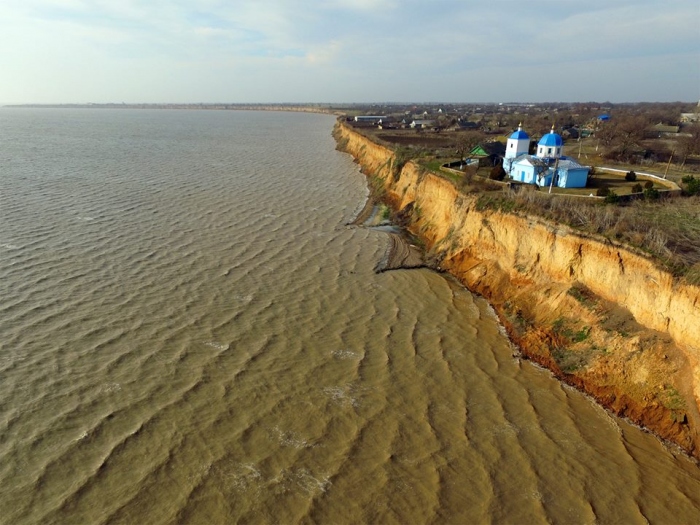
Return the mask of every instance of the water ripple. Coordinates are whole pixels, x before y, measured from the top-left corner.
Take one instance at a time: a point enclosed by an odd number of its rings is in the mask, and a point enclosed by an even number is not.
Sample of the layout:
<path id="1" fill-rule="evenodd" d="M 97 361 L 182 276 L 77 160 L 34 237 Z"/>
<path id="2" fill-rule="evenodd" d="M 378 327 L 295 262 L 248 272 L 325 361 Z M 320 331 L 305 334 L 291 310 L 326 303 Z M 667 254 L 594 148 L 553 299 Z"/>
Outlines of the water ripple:
<path id="1" fill-rule="evenodd" d="M 700 505 L 698 467 L 629 424 L 612 418 L 584 396 L 560 386 L 548 373 L 514 358 L 490 307 L 453 282 L 428 271 L 373 273 L 389 242 L 386 232 L 346 227 L 367 194 L 365 182 L 350 158 L 334 150 L 329 116 L 215 111 L 200 112 L 4 110 L 0 121 L 5 159 L 0 188 L 0 514 L 9 523 L 322 522 L 545 522 L 665 520 L 670 507 L 679 521 L 696 522 Z"/>

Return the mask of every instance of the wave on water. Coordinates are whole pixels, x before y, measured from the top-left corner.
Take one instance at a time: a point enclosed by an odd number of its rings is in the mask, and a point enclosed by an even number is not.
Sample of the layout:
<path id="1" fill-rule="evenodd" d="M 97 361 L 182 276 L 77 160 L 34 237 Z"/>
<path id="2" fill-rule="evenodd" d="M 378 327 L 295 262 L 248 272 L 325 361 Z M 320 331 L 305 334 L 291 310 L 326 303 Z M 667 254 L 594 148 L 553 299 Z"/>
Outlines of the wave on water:
<path id="1" fill-rule="evenodd" d="M 346 360 L 351 360 L 362 359 L 364 355 L 363 353 L 357 351 L 353 351 L 348 349 L 337 349 L 330 352 L 333 357 L 337 359 Z"/>

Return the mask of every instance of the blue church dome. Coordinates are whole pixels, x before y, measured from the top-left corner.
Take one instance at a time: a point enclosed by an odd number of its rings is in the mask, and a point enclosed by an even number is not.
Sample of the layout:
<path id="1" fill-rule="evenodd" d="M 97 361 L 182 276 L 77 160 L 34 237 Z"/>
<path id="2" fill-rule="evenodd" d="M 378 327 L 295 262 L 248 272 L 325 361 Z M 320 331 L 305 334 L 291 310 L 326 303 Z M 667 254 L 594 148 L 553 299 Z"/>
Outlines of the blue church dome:
<path id="1" fill-rule="evenodd" d="M 516 131 L 512 133 L 512 134 L 509 138 L 514 140 L 518 140 L 529 139 L 529 135 L 525 132 L 520 129 Z"/>
<path id="2" fill-rule="evenodd" d="M 562 147 L 563 143 L 562 137 L 556 133 L 552 130 L 551 132 L 547 134 L 542 137 L 538 144 L 539 146 L 554 147 Z"/>

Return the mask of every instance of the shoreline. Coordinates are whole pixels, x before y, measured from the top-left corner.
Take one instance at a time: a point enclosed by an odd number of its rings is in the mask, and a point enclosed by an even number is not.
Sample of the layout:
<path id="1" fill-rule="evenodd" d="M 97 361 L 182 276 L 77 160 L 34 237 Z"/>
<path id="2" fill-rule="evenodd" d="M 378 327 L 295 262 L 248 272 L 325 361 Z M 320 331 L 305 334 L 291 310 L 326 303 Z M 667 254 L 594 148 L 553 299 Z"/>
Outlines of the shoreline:
<path id="1" fill-rule="evenodd" d="M 390 243 L 385 254 L 375 267 L 375 273 L 382 273 L 388 271 L 400 269 L 416 269 L 420 268 L 437 269 L 427 263 L 424 251 L 413 243 L 410 234 L 404 227 L 393 222 L 377 221 L 380 201 L 373 194 L 371 186 L 368 195 L 362 208 L 354 219 L 345 226 L 372 228 L 376 229 L 389 228 L 388 234 Z"/>
<path id="2" fill-rule="evenodd" d="M 101 103 L 88 103 L 84 104 L 14 104 L 0 105 L 0 108 L 16 109 L 20 108 L 43 109 L 116 109 L 121 110 L 125 109 L 152 110 L 213 110 L 236 111 L 266 111 L 289 112 L 301 112 L 333 115 L 337 116 L 341 113 L 329 105 L 299 104 L 239 104 L 217 103 L 195 104 L 185 103 L 181 104 L 175 103 L 141 103 L 133 104 Z"/>
<path id="3" fill-rule="evenodd" d="M 660 270 L 650 273 L 651 264 L 640 255 L 625 251 L 624 247 L 581 236 L 569 228 L 534 217 L 526 217 L 476 209 L 476 197 L 459 193 L 451 183 L 421 170 L 410 162 L 394 173 L 392 152 L 338 123 L 334 132 L 339 149 L 352 155 L 367 178 L 372 197 L 388 204 L 408 231 L 424 242 L 428 256 L 435 259 L 440 270 L 451 274 L 471 291 L 487 299 L 512 343 L 523 357 L 549 370 L 558 380 L 583 392 L 611 412 L 677 446 L 694 459 L 700 459 L 698 393 L 700 389 L 698 350 L 692 343 L 699 340 L 693 330 L 692 318 L 700 318 L 700 289 L 681 286 Z M 666 292 L 680 304 L 676 328 L 670 317 L 655 326 L 646 319 L 658 313 L 642 294 L 650 291 L 647 278 L 668 286 Z M 583 267 L 588 254 L 591 268 Z"/>

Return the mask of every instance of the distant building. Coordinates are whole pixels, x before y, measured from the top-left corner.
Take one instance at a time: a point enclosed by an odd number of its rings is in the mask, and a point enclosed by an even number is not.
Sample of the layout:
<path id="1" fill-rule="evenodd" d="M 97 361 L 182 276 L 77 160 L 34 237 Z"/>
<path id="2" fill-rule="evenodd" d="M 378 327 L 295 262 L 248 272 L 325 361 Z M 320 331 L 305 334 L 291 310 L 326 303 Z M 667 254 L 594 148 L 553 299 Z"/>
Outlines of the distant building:
<path id="1" fill-rule="evenodd" d="M 434 120 L 422 119 L 415 119 L 417 120 L 413 120 L 410 124 L 410 127 L 415 129 L 416 128 L 421 129 L 430 128 L 434 126 L 435 125 L 435 121 Z"/>
<path id="2" fill-rule="evenodd" d="M 463 130 L 475 130 L 479 128 L 480 127 L 479 123 L 476 122 L 459 119 L 457 122 L 457 128 Z"/>
<path id="3" fill-rule="evenodd" d="M 388 119 L 386 115 L 382 116 L 377 116 L 368 115 L 364 116 L 355 116 L 354 118 L 355 122 L 367 122 L 376 123 L 384 119 L 384 120 Z"/>
<path id="4" fill-rule="evenodd" d="M 679 126 L 667 125 L 662 124 L 664 123 L 658 123 L 652 127 L 653 132 L 656 136 L 660 137 L 665 136 L 672 136 L 677 134 L 680 130 Z"/>
<path id="5" fill-rule="evenodd" d="M 507 141 L 503 164 L 504 170 L 515 181 L 543 186 L 555 186 L 563 188 L 585 188 L 590 168 L 579 164 L 574 160 L 563 155 L 563 140 L 561 136 L 554 132 L 554 128 L 539 141 L 535 155 L 528 154 L 530 139 L 528 134 L 519 126 L 517 131 L 512 134 Z"/>
<path id="6" fill-rule="evenodd" d="M 378 129 L 390 130 L 391 129 L 398 129 L 398 126 L 391 117 L 386 117 L 388 118 L 383 118 L 378 121 L 377 124 Z"/>
<path id="7" fill-rule="evenodd" d="M 577 139 L 580 137 L 580 133 L 578 129 L 574 127 L 567 127 L 569 128 L 565 128 L 562 132 L 562 137 L 565 139 Z"/>

